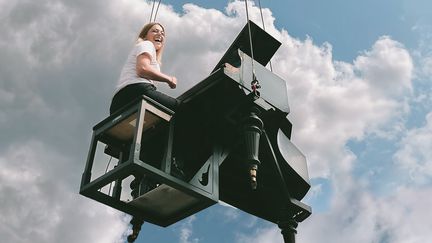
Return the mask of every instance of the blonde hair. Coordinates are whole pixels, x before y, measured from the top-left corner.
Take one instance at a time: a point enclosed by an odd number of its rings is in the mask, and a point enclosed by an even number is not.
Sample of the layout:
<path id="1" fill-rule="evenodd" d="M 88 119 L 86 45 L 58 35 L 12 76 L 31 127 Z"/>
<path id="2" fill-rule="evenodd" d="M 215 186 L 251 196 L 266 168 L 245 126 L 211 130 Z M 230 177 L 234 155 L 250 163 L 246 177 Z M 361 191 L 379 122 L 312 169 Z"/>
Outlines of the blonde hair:
<path id="1" fill-rule="evenodd" d="M 165 31 L 164 26 L 159 23 L 155 22 L 151 22 L 145 25 L 144 25 L 138 36 L 137 41 L 137 43 L 140 39 L 142 40 L 146 40 L 145 38 L 151 28 L 156 25 L 159 25 L 165 33 Z M 162 56 L 164 45 L 157 51 L 156 52 L 156 58 L 159 64 L 161 64 L 162 58 Z"/>

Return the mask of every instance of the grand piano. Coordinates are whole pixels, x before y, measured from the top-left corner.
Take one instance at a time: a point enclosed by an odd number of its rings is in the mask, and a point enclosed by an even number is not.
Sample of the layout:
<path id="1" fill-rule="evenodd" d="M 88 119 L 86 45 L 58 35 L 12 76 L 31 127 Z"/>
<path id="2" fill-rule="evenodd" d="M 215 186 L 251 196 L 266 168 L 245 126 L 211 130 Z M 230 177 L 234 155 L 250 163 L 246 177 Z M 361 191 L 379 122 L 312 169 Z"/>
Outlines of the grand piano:
<path id="1" fill-rule="evenodd" d="M 241 31 L 209 76 L 177 98 L 183 102 L 178 111 L 173 112 L 147 97 L 143 97 L 100 122 L 93 129 L 93 135 L 86 166 L 82 179 L 80 193 L 145 221 L 165 227 L 216 203 L 222 201 L 251 214 L 279 225 L 286 242 L 294 242 L 295 227 L 311 214 L 311 207 L 301 202 L 310 188 L 306 159 L 300 150 L 290 141 L 292 125 L 287 116 L 290 110 L 288 100 L 288 89 L 285 81 L 265 67 L 279 47 L 281 43 L 250 20 Z M 98 173 L 96 164 L 106 161 L 107 156 L 114 158 L 116 166 Z M 254 45 L 251 53 L 250 37 Z M 251 83 L 260 85 L 252 87 Z"/>

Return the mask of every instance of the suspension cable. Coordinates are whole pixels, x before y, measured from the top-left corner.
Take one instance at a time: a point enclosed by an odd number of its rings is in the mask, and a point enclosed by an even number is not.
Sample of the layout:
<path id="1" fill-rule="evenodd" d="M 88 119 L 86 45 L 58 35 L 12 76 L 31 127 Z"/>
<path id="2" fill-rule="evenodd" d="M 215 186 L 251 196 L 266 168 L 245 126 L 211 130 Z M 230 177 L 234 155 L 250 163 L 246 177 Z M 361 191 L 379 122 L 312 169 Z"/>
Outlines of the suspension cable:
<path id="1" fill-rule="evenodd" d="M 265 27 L 263 15 L 262 9 L 261 5 L 260 0 L 258 0 L 258 3 L 260 11 L 261 18 L 263 26 L 263 30 L 265 31 L 266 30 Z"/>
<path id="2" fill-rule="evenodd" d="M 266 31 L 264 19 L 262 9 L 260 0 L 258 0 L 258 3 L 260 11 L 261 19 L 263 27 L 263 30 Z M 273 69 L 271 60 L 269 61 L 270 69 L 273 73 Z"/>
<path id="3" fill-rule="evenodd" d="M 156 19 L 158 12 L 161 1 L 161 0 L 158 1 L 158 4 L 156 8 L 156 11 L 154 11 L 155 9 L 156 0 L 153 0 L 152 9 L 150 17 L 150 22 L 155 22 L 156 20 Z"/>
<path id="4" fill-rule="evenodd" d="M 155 13 L 153 21 L 154 23 L 156 20 L 156 19 L 158 12 L 161 1 L 162 0 L 159 0 Z"/>
<path id="5" fill-rule="evenodd" d="M 252 77 L 251 88 L 255 94 L 256 95 L 257 95 L 260 93 L 256 90 L 260 88 L 259 82 L 256 77 L 255 72 L 254 61 L 254 54 L 253 45 L 252 36 L 249 18 L 248 3 L 247 5 L 248 0 L 245 0 L 246 10 L 247 21 L 249 36 L 249 41 L 251 52 L 252 64 Z"/>
<path id="6" fill-rule="evenodd" d="M 152 8 L 149 22 L 152 22 L 153 15 L 155 4 L 155 2 L 157 1 L 153 0 Z"/>

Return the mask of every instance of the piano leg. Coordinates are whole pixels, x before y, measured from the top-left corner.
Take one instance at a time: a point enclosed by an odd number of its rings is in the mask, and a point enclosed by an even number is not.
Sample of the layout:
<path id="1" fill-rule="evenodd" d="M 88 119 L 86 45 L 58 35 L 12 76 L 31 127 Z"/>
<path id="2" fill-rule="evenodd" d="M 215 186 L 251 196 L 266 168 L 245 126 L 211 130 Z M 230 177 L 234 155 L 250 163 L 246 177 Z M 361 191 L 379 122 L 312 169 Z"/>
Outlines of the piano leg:
<path id="1" fill-rule="evenodd" d="M 297 229 L 298 223 L 293 219 L 289 219 L 291 220 L 283 221 L 279 222 L 278 225 L 281 230 L 281 234 L 283 235 L 284 241 L 286 243 L 295 243 L 295 235 L 297 232 L 296 227 Z"/>
<path id="2" fill-rule="evenodd" d="M 245 119 L 244 126 L 245 145 L 246 151 L 246 160 L 248 167 L 250 179 L 251 186 L 254 191 L 257 187 L 257 176 L 258 166 L 260 163 L 258 156 L 259 152 L 259 143 L 263 128 L 263 124 L 262 120 L 258 117 L 259 111 L 258 109 L 252 109 L 252 110 Z"/>

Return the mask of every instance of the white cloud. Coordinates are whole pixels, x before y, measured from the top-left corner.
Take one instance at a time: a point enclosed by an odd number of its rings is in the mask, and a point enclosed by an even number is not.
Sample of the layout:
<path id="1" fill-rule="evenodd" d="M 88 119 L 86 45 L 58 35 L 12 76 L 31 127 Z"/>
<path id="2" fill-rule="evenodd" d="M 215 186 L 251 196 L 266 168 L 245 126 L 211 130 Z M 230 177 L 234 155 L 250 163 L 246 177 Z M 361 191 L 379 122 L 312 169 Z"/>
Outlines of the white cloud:
<path id="1" fill-rule="evenodd" d="M 196 220 L 196 216 L 194 215 L 193 215 L 189 217 L 181 224 L 180 229 L 179 243 L 198 243 L 199 241 L 199 239 L 198 238 L 194 238 L 192 237 L 193 233 L 193 225 L 192 223 Z"/>
<path id="2" fill-rule="evenodd" d="M 81 242 L 115 242 L 121 240 L 128 224 L 121 215 L 77 194 L 80 177 L 92 125 L 107 115 L 108 105 L 120 69 L 139 29 L 148 19 L 151 8 L 146 1 L 39 1 L 37 5 L 31 1 L 16 1 L 1 1 L 0 16 L 5 20 L 0 23 L 1 72 L 0 97 L 1 152 L 0 190 L 5 197 L 0 200 L 1 220 L 0 235 L 9 242 L 74 242 L 78 234 Z M 324 239 L 331 242 L 371 242 L 388 237 L 394 242 L 426 242 L 430 236 L 424 225 L 428 222 L 427 214 L 420 214 L 431 203 L 427 196 L 430 191 L 403 189 L 385 198 L 373 198 L 366 186 L 352 180 L 352 168 L 357 158 L 345 145 L 351 139 L 363 139 L 368 135 L 394 131 L 392 122 L 408 111 L 404 100 L 411 94 L 413 65 L 410 55 L 402 45 L 388 37 L 382 37 L 368 50 L 359 55 L 352 63 L 333 61 L 331 44 L 316 46 L 310 37 L 303 41 L 291 37 L 285 30 L 279 31 L 274 26 L 274 18 L 270 10 L 264 9 L 266 29 L 284 43 L 273 60 L 274 71 L 288 81 L 291 110 L 290 119 L 293 123 L 293 140 L 307 156 L 312 177 L 327 177 L 334 186 L 329 212 L 315 215 L 299 226 L 299 238 L 301 242 L 313 242 Z M 244 1 L 233 1 L 227 7 L 228 16 L 219 11 L 204 9 L 192 4 L 184 5 L 184 13 L 176 13 L 168 6 L 161 4 L 158 20 L 166 26 L 168 44 L 165 52 L 163 70 L 177 76 L 180 81 L 178 89 L 168 91 L 177 96 L 208 75 L 245 22 Z M 422 137 L 422 132 L 430 130 L 430 120 L 428 126 L 410 132 L 404 140 L 405 147 L 397 154 L 401 165 L 417 166 L 423 163 L 412 155 L 416 152 L 430 158 L 426 148 L 415 146 Z M 239 242 L 283 242 L 278 228 L 264 228 L 251 236 L 239 236 Z M 193 233 L 194 216 L 183 222 L 179 238 L 181 242 L 199 242 Z M 251 18 L 260 23 L 259 9 L 251 7 Z M 425 200 L 415 201 L 416 196 Z"/>
<path id="3" fill-rule="evenodd" d="M 407 134 L 400 143 L 402 147 L 394 154 L 395 161 L 402 171 L 407 171 L 412 182 L 420 184 L 430 184 L 432 181 L 432 160 L 431 162 L 432 154 L 432 113 L 429 113 L 426 117 L 426 124 L 422 127 L 413 129 L 407 132 Z"/>
<path id="4" fill-rule="evenodd" d="M 417 189 L 402 187 L 391 195 L 383 197 L 377 197 L 369 193 L 362 185 L 359 185 L 347 192 L 335 194 L 333 207 L 326 212 L 313 214 L 310 218 L 300 224 L 298 228 L 297 242 L 317 242 L 321 241 L 338 243 L 351 242 L 355 243 L 366 242 L 419 243 L 427 241 L 432 237 L 428 223 L 431 215 L 428 210 L 429 206 L 432 202 L 432 198 L 429 196 L 432 192 L 431 188 Z M 238 234 L 236 242 L 239 243 L 247 242 L 254 243 L 284 243 L 280 230 L 276 225 L 272 227 L 258 228 L 254 231 L 248 234 L 243 232 Z"/>
<path id="5" fill-rule="evenodd" d="M 126 223 L 123 215 L 111 209 L 84 198 L 78 194 L 78 187 L 72 185 L 78 185 L 79 178 L 75 166 L 71 166 L 74 161 L 59 154 L 43 144 L 35 141 L 30 141 L 26 143 L 11 145 L 0 158 L 0 192 L 2 196 L 0 200 L 0 212 L 1 216 L 0 232 L 3 241 L 12 242 L 77 242 L 120 242 L 126 229 Z"/>
<path id="6" fill-rule="evenodd" d="M 351 162 L 353 156 L 344 146 L 349 139 L 361 139 L 366 135 L 386 131 L 390 121 L 395 120 L 406 112 L 406 99 L 411 91 L 411 75 L 413 67 L 411 58 L 407 51 L 398 43 L 386 37 L 380 38 L 371 49 L 358 57 L 353 64 L 332 60 L 331 47 L 328 43 L 320 47 L 314 45 L 311 39 L 307 38 L 304 42 L 290 37 L 286 32 L 282 32 L 282 39 L 283 45 L 274 60 L 275 72 L 279 73 L 288 82 L 291 108 L 290 120 L 294 123 L 293 140 L 307 154 L 312 177 L 329 175 L 329 170 L 335 168 L 344 168 L 349 170 L 351 163 L 344 163 L 348 157 Z M 384 72 L 392 76 L 395 70 L 403 75 L 395 79 L 383 79 Z M 390 83 L 397 88 L 382 88 Z M 399 61 L 395 62 L 392 57 L 397 57 Z M 397 127 L 397 123 L 392 125 Z"/>
<path id="7" fill-rule="evenodd" d="M 430 189 L 418 190 L 403 188 L 392 195 L 381 198 L 377 198 L 366 192 L 344 195 L 336 195 L 348 199 L 336 208 L 327 213 L 314 215 L 313 218 L 303 223 L 299 228 L 299 233 L 298 237 L 300 242 L 314 242 L 320 239 L 325 239 L 330 242 L 393 242 L 397 243 L 408 242 L 414 243 L 427 241 L 432 235 L 427 229 L 428 216 L 423 213 L 427 211 L 428 206 L 431 202 L 430 197 L 426 196 L 432 191 Z M 420 203 L 417 198 L 425 198 Z"/>
<path id="8" fill-rule="evenodd" d="M 402 45 L 386 36 L 379 39 L 374 45 L 371 51 L 367 51 L 364 55 L 360 56 L 354 61 L 355 67 L 371 88 L 370 91 L 378 95 L 382 94 L 386 96 L 392 95 L 397 96 L 402 94 L 412 89 L 413 64 L 409 53 Z"/>
<path id="9" fill-rule="evenodd" d="M 323 188 L 322 190 L 323 185 L 321 184 L 316 184 L 312 185 L 307 195 L 308 195 L 309 198 L 315 198 L 320 196 L 323 192 Z"/>
<path id="10" fill-rule="evenodd" d="M 223 212 L 222 212 L 224 216 L 224 220 L 227 222 L 236 220 L 240 217 L 240 213 L 239 209 L 236 208 L 222 201 L 219 201 L 218 204 L 222 206 L 223 206 Z"/>
<path id="11" fill-rule="evenodd" d="M 236 237 L 236 243 L 284 243 L 283 237 L 279 228 L 275 227 L 271 227 L 269 228 L 265 228 L 259 229 L 254 232 L 251 234 L 238 234 Z"/>
<path id="12" fill-rule="evenodd" d="M 422 69 L 422 73 L 426 76 L 430 76 L 428 77 L 432 76 L 432 56 L 427 56 L 429 57 L 425 57 L 422 61 L 423 63 L 422 67 L 423 67 Z"/>

